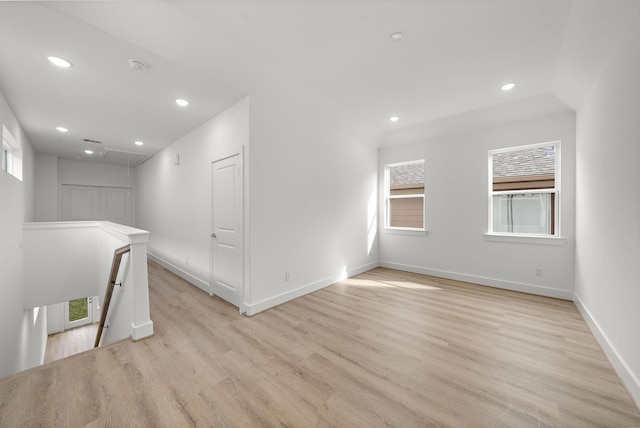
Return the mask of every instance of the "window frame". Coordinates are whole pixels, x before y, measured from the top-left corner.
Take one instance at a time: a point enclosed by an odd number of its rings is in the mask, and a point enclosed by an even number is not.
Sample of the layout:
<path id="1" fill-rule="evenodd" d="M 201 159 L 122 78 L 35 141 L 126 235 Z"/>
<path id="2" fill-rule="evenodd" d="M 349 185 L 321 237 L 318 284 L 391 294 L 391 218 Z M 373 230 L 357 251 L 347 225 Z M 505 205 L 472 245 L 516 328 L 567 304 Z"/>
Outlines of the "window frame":
<path id="1" fill-rule="evenodd" d="M 561 239 L 561 223 L 560 219 L 561 205 L 561 140 L 557 140 L 540 143 L 531 144 L 488 150 L 488 219 L 486 237 L 496 237 L 526 239 L 532 238 L 532 242 L 540 242 L 540 240 L 546 240 Z M 554 188 L 527 188 L 511 190 L 502 190 L 494 191 L 493 166 L 493 158 L 495 154 L 534 149 L 544 147 L 554 147 L 555 153 Z M 494 216 L 493 207 L 494 205 L 493 200 L 494 196 L 503 195 L 512 195 L 515 194 L 551 194 L 552 206 L 551 204 L 552 216 L 553 234 L 544 234 L 513 232 L 497 232 L 493 230 Z"/>
<path id="2" fill-rule="evenodd" d="M 2 127 L 2 170 L 21 181 L 22 181 L 22 158 L 21 147 L 14 137 L 4 125 Z"/>
<path id="3" fill-rule="evenodd" d="M 417 164 L 422 164 L 424 172 L 425 159 L 416 159 L 418 160 L 407 161 L 395 163 L 385 164 L 384 175 L 384 229 L 387 231 L 392 231 L 400 233 L 411 233 L 413 232 L 421 234 L 426 233 L 426 219 L 425 194 L 426 190 L 425 175 L 423 172 L 423 194 L 391 195 L 390 176 L 390 172 L 392 168 L 408 165 Z M 417 198 L 422 199 L 422 228 L 410 227 L 391 226 L 391 200 L 398 199 L 415 199 Z"/>
<path id="4" fill-rule="evenodd" d="M 11 148 L 7 142 L 3 138 L 2 143 L 2 164 L 1 166 L 2 170 L 12 175 L 12 152 Z"/>

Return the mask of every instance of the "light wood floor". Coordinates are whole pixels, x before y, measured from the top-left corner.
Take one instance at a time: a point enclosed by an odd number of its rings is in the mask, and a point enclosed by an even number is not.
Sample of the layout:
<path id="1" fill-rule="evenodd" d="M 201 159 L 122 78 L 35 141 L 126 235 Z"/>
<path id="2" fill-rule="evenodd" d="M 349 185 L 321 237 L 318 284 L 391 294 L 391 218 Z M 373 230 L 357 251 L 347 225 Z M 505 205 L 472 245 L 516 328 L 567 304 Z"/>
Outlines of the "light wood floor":
<path id="1" fill-rule="evenodd" d="M 98 327 L 98 322 L 86 325 L 61 332 L 49 335 L 47 339 L 44 362 L 47 363 L 71 356 L 94 348 L 95 339 Z"/>
<path id="2" fill-rule="evenodd" d="M 240 316 L 235 308 L 196 289 L 154 263 L 149 264 L 151 311 L 156 336 L 137 342 L 123 341 L 0 379 L 0 427 L 60 426 L 169 427 L 194 426 L 250 427 L 254 426 L 321 427 L 640 427 L 640 415 L 572 303 L 384 269 L 376 269 L 252 317 Z"/>

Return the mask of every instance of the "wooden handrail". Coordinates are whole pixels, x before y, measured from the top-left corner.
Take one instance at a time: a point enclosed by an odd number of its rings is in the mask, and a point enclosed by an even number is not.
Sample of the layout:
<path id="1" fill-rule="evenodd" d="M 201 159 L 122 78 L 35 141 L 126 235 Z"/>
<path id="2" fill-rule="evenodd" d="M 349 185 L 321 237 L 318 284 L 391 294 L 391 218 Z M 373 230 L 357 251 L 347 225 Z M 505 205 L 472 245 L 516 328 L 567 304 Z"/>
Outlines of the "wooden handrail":
<path id="1" fill-rule="evenodd" d="M 115 284 L 119 270 L 122 257 L 124 254 L 130 252 L 130 244 L 114 250 L 114 254 L 107 289 L 103 306 L 99 325 L 94 346 L 94 348 L 99 346 L 107 315 Z"/>

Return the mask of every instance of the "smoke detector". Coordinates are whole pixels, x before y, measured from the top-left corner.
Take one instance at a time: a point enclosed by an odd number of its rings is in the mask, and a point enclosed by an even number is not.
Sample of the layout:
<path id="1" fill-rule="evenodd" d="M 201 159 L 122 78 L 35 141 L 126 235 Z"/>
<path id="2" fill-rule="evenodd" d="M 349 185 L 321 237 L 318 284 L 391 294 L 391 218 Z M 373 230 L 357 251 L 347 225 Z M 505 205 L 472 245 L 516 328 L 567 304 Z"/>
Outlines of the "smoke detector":
<path id="1" fill-rule="evenodd" d="M 148 67 L 145 63 L 139 60 L 131 59 L 128 61 L 133 70 L 138 71 L 145 71 Z"/>

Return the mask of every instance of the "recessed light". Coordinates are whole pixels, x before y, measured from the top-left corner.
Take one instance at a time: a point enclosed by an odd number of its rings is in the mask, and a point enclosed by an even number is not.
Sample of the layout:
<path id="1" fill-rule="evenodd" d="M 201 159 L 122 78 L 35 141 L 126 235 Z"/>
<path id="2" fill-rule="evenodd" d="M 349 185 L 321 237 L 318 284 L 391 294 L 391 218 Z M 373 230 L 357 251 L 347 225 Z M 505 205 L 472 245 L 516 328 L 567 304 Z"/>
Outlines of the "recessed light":
<path id="1" fill-rule="evenodd" d="M 138 146 L 142 146 L 144 143 L 141 141 L 134 141 L 134 144 Z"/>
<path id="2" fill-rule="evenodd" d="M 511 82 L 506 84 L 501 87 L 501 90 L 505 91 L 509 91 L 513 89 L 516 85 L 515 83 Z"/>
<path id="3" fill-rule="evenodd" d="M 185 107 L 189 105 L 189 101 L 188 101 L 184 99 L 176 99 L 175 101 L 179 106 L 184 107 Z"/>
<path id="4" fill-rule="evenodd" d="M 397 116 L 392 116 L 391 118 L 390 116 L 390 121 L 393 122 L 397 122 L 399 119 L 399 117 Z"/>
<path id="5" fill-rule="evenodd" d="M 400 41 L 403 37 L 403 33 L 399 32 L 394 32 L 389 36 L 392 41 Z"/>
<path id="6" fill-rule="evenodd" d="M 62 68 L 67 68 L 71 67 L 72 64 L 68 61 L 62 58 L 53 56 L 48 56 L 48 60 L 55 65 Z"/>
<path id="7" fill-rule="evenodd" d="M 89 155 L 93 154 L 94 152 L 91 150 L 86 150 L 83 152 Z"/>
<path id="8" fill-rule="evenodd" d="M 57 126 L 59 127 L 56 127 L 56 131 L 57 130 L 60 132 L 65 133 L 69 131 L 69 129 L 61 126 Z"/>

